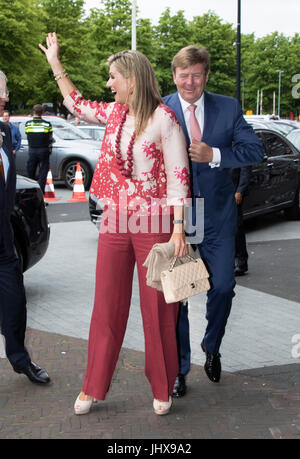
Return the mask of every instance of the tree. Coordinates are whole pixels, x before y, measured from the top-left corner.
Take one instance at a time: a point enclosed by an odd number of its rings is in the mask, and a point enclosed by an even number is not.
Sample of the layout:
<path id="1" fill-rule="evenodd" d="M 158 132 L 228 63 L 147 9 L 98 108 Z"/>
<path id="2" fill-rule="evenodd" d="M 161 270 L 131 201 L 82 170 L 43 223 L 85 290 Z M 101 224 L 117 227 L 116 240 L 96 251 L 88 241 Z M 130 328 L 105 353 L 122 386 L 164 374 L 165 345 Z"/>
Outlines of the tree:
<path id="1" fill-rule="evenodd" d="M 221 93 L 230 96 L 235 96 L 236 54 L 236 48 L 235 43 L 236 37 L 236 33 L 233 29 L 231 24 L 227 23 L 223 24 L 220 17 L 210 11 L 202 16 L 194 17 L 190 24 L 191 33 L 190 38 L 190 42 L 204 47 L 209 51 L 211 64 L 210 75 L 207 89 L 213 92 Z"/>
<path id="2" fill-rule="evenodd" d="M 170 8 L 167 8 L 160 17 L 158 25 L 155 28 L 155 52 L 153 60 L 162 95 L 165 95 L 175 90 L 175 86 L 173 82 L 171 68 L 171 61 L 173 57 L 181 48 L 190 44 L 188 23 L 184 16 L 183 11 L 178 11 L 173 17 L 170 12 Z"/>
<path id="3" fill-rule="evenodd" d="M 88 63 L 89 59 L 88 52 L 83 39 L 87 32 L 86 23 L 84 19 L 84 0 L 42 0 L 41 3 L 44 13 L 44 27 L 47 32 L 56 32 L 60 45 L 61 57 L 63 64 L 75 85 L 84 91 L 86 82 L 89 78 L 89 68 Z M 40 89 L 35 95 L 41 99 L 53 101 L 55 108 L 61 101 L 61 95 L 53 76 L 52 72 L 47 63 L 44 56 L 44 64 L 40 74 Z M 45 37 L 42 38 L 44 43 Z"/>
<path id="4" fill-rule="evenodd" d="M 39 83 L 39 69 L 42 63 L 41 55 L 38 48 L 38 44 L 44 31 L 43 26 L 43 20 L 44 14 L 38 0 L 0 0 L 0 69 L 4 71 L 8 77 L 8 83 L 10 91 L 10 106 L 21 106 L 30 99 Z"/>
<path id="5" fill-rule="evenodd" d="M 281 91 L 281 114 L 287 114 L 294 106 L 291 91 L 291 80 L 297 64 L 299 65 L 299 56 L 295 53 L 299 52 L 299 48 L 296 44 L 297 40 L 292 41 L 295 45 L 291 44 L 291 39 L 277 32 L 275 32 L 264 37 L 257 39 L 254 43 L 253 38 L 249 39 L 246 46 L 245 58 L 243 62 L 243 72 L 246 77 L 246 85 L 245 94 L 246 106 L 256 112 L 256 106 L 257 90 L 263 90 L 263 113 L 273 113 L 273 94 L 276 93 L 276 103 L 275 110 L 277 113 L 278 83 L 278 72 L 275 70 L 282 70 Z"/>

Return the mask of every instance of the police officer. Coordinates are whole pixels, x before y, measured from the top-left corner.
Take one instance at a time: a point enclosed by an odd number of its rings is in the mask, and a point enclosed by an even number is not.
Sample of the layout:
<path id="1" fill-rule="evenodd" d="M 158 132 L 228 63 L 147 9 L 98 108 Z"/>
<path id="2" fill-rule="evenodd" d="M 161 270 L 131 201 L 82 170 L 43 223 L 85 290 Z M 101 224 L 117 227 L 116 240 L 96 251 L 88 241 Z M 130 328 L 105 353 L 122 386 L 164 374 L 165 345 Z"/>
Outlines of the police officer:
<path id="1" fill-rule="evenodd" d="M 37 167 L 39 166 L 38 182 L 43 193 L 44 193 L 49 166 L 49 157 L 51 152 L 52 134 L 52 126 L 50 122 L 42 119 L 43 107 L 39 104 L 33 105 L 33 119 L 26 122 L 25 127 L 25 133 L 27 134 L 29 149 L 29 158 L 27 164 L 27 170 L 29 178 L 35 179 Z"/>

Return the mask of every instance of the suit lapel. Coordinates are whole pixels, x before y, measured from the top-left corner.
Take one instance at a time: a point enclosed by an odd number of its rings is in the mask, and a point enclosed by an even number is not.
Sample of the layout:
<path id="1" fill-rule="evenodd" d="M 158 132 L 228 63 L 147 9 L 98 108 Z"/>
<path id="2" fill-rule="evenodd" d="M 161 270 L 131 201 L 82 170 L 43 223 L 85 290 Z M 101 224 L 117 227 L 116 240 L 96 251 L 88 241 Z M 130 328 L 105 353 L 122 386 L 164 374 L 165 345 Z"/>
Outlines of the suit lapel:
<path id="1" fill-rule="evenodd" d="M 212 133 L 214 127 L 217 121 L 219 110 L 211 93 L 205 91 L 204 94 L 204 121 L 203 134 L 202 141 L 206 143 L 211 144 L 208 139 L 209 139 Z"/>
<path id="2" fill-rule="evenodd" d="M 11 179 L 14 167 L 13 160 L 14 162 L 14 158 L 12 152 L 10 151 L 9 150 L 5 144 L 6 143 L 3 143 L 2 148 L 6 154 L 8 158 L 9 163 L 9 167 L 6 180 L 5 185 L 1 177 L 0 181 L 1 179 L 1 185 L 6 188 L 8 187 Z"/>
<path id="3" fill-rule="evenodd" d="M 190 141 L 185 121 L 183 113 L 182 108 L 178 95 L 176 92 L 170 100 L 168 104 L 174 111 L 179 122 L 180 123 L 184 133 L 186 140 L 187 148 L 188 148 L 191 142 Z"/>

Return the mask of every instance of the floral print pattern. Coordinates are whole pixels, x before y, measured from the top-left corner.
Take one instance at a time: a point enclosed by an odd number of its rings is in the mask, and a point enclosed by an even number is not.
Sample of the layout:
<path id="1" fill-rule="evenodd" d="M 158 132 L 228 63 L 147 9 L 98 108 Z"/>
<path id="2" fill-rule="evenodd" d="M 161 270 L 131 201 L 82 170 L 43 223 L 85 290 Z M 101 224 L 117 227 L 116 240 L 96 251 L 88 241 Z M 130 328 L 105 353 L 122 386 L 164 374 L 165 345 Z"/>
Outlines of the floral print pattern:
<path id="1" fill-rule="evenodd" d="M 90 192 L 106 204 L 113 205 L 120 209 L 123 205 L 128 213 L 135 212 L 138 205 L 139 214 L 149 214 L 149 211 L 161 213 L 164 207 L 184 204 L 190 195 L 189 172 L 188 158 L 184 135 L 173 111 L 168 107 L 162 104 L 158 106 L 142 134 L 136 138 L 133 148 L 133 170 L 131 179 L 124 177 L 118 169 L 115 150 L 116 136 L 122 114 L 126 106 L 114 103 L 93 102 L 84 99 L 76 89 L 65 98 L 64 103 L 68 110 L 89 123 L 106 124 L 106 129 L 98 161 L 95 169 Z M 128 115 L 123 127 L 120 145 L 122 159 L 126 162 L 126 154 L 131 136 L 135 128 L 134 123 L 134 117 Z"/>

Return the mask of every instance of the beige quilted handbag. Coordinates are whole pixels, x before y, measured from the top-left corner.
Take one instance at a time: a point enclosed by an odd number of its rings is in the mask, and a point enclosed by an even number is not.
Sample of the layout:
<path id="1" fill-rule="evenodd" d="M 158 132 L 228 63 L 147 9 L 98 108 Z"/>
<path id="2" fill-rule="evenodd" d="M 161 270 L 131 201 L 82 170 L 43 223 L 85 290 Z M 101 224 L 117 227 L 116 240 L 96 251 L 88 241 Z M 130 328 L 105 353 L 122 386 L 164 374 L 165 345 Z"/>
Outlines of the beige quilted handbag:
<path id="1" fill-rule="evenodd" d="M 186 257 L 191 260 L 178 266 L 175 266 L 177 258 L 174 258 L 168 270 L 166 270 L 161 272 L 161 282 L 166 303 L 172 303 L 185 300 L 190 297 L 210 289 L 209 275 L 205 266 L 201 258 L 194 258 L 190 256 Z"/>

